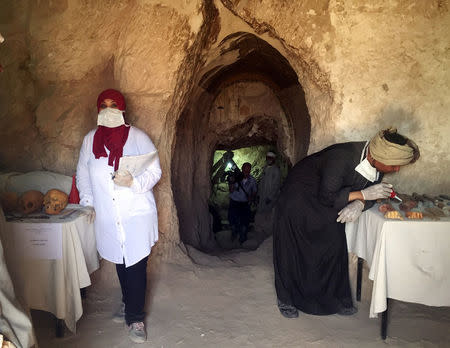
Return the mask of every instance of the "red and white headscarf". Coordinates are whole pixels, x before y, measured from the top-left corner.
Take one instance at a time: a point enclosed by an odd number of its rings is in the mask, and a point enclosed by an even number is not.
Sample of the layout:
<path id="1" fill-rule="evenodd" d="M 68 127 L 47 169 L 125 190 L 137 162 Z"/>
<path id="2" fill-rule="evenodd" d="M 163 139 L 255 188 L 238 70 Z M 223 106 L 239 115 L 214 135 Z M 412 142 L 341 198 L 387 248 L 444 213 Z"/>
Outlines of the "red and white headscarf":
<path id="1" fill-rule="evenodd" d="M 123 148 L 129 135 L 130 125 L 120 125 L 122 126 L 111 128 L 103 126 L 98 126 L 94 136 L 93 147 L 93 152 L 96 159 L 108 156 L 105 147 L 110 151 L 108 159 L 108 165 L 114 166 L 114 170 L 118 170 L 119 160 L 123 154 Z M 100 106 L 105 99 L 110 99 L 115 101 L 119 110 L 125 112 L 126 106 L 124 96 L 119 91 L 112 89 L 108 89 L 102 92 L 101 92 L 97 99 L 97 108 L 100 113 Z"/>

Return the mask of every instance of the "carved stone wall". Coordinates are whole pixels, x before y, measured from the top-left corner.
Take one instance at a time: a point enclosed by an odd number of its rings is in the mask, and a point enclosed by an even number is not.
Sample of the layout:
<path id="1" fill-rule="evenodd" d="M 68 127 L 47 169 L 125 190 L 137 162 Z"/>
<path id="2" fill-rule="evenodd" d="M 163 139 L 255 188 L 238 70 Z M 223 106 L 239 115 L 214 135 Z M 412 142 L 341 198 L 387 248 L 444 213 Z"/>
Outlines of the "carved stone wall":
<path id="1" fill-rule="evenodd" d="M 120 89 L 127 99 L 127 120 L 148 133 L 159 149 L 163 171 L 162 179 L 155 189 L 159 212 L 161 239 L 157 251 L 165 254 L 171 245 L 179 240 L 179 224 L 187 217 L 175 204 L 174 193 L 205 208 L 202 195 L 194 197 L 193 189 L 195 180 L 207 180 L 211 154 L 198 157 L 198 170 L 187 170 L 177 152 L 181 145 L 190 149 L 195 162 L 199 152 L 214 147 L 212 141 L 204 148 L 192 132 L 202 126 L 216 95 L 228 85 L 245 81 L 262 83 L 274 91 L 286 117 L 286 134 L 291 134 L 292 140 L 285 146 L 277 140 L 279 148 L 294 163 L 304 156 L 335 142 L 368 139 L 382 127 L 393 125 L 418 143 L 422 156 L 418 162 L 387 178 L 402 192 L 450 193 L 449 115 L 450 99 L 450 17 L 448 0 L 410 1 L 392 1 L 376 0 L 364 3 L 339 0 L 111 0 L 89 1 L 79 0 L 39 1 L 17 0 L 0 2 L 0 33 L 7 39 L 0 47 L 0 63 L 4 70 L 0 75 L 0 164 L 3 171 L 50 170 L 70 175 L 74 173 L 82 137 L 96 125 L 95 101 L 99 91 L 110 87 Z M 207 219 L 197 217 L 191 227 L 208 230 Z M 175 181 L 183 175 L 185 170 L 186 188 Z M 205 234 L 203 240 L 195 245 L 210 245 Z M 242 116 L 248 112 L 241 108 Z"/>

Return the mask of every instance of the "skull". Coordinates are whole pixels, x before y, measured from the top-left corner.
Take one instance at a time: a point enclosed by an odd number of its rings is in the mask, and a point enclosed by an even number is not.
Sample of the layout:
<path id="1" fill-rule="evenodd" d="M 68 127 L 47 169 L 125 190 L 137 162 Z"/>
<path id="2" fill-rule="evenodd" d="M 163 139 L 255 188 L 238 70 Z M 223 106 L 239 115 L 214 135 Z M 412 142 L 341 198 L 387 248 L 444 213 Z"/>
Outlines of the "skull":
<path id="1" fill-rule="evenodd" d="M 56 189 L 52 189 L 48 191 L 44 197 L 44 201 L 45 213 L 53 215 L 58 214 L 67 206 L 68 202 L 68 195 L 62 191 Z"/>
<path id="2" fill-rule="evenodd" d="M 19 210 L 24 214 L 28 214 L 41 210 L 43 205 L 43 201 L 44 195 L 39 191 L 33 190 L 32 190 L 24 192 L 21 197 L 19 199 Z"/>
<path id="3" fill-rule="evenodd" d="M 3 209 L 5 213 L 9 213 L 14 211 L 17 209 L 19 197 L 18 197 L 17 193 L 13 192 L 3 192 L 0 197 L 1 204 Z"/>

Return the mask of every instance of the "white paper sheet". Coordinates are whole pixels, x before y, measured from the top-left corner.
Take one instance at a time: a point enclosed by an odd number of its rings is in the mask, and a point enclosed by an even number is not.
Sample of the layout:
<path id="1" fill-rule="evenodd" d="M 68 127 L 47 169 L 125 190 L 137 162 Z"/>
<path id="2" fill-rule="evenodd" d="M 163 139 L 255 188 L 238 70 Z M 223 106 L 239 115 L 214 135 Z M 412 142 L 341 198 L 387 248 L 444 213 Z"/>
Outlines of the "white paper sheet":
<path id="1" fill-rule="evenodd" d="M 35 259 L 62 259 L 62 225 L 58 223 L 8 223 L 10 232 L 14 235 L 15 252 L 22 253 L 24 258 Z"/>
<path id="2" fill-rule="evenodd" d="M 157 160 L 158 156 L 156 151 L 150 153 L 142 155 L 134 156 L 125 156 L 121 157 L 119 161 L 119 165 L 118 170 L 128 170 L 133 176 L 137 176 L 143 173 L 153 162 Z"/>

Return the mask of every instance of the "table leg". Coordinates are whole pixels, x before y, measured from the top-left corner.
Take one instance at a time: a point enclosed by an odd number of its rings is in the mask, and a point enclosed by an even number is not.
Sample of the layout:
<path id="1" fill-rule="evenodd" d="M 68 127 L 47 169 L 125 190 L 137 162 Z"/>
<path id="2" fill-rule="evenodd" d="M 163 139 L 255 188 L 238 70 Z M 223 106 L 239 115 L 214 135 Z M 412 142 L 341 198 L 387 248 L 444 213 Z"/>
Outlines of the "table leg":
<path id="1" fill-rule="evenodd" d="M 64 321 L 65 320 L 56 318 L 56 327 L 55 329 L 56 333 L 56 337 L 60 338 L 64 336 L 65 326 Z"/>
<path id="2" fill-rule="evenodd" d="M 364 259 L 358 257 L 357 274 L 356 298 L 359 303 L 361 300 L 361 292 L 362 276 L 362 272 Z"/>
<path id="3" fill-rule="evenodd" d="M 389 303 L 389 298 L 387 298 L 386 310 L 383 312 L 382 312 L 381 331 L 381 336 L 383 340 L 385 340 L 387 336 L 388 315 Z"/>

